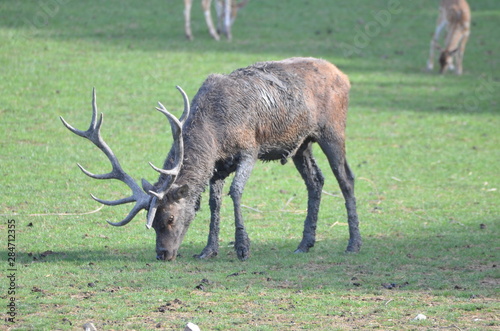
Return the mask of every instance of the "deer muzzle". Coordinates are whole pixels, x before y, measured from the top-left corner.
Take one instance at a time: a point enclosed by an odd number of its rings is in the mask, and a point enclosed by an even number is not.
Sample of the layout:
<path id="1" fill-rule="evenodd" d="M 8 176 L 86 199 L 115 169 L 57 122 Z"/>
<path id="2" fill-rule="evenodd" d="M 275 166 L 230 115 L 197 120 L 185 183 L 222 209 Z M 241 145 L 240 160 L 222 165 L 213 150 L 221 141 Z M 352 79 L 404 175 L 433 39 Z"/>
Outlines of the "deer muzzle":
<path id="1" fill-rule="evenodd" d="M 169 251 L 164 249 L 158 249 L 156 259 L 160 261 L 174 261 L 177 255 L 177 250 L 173 251 Z"/>

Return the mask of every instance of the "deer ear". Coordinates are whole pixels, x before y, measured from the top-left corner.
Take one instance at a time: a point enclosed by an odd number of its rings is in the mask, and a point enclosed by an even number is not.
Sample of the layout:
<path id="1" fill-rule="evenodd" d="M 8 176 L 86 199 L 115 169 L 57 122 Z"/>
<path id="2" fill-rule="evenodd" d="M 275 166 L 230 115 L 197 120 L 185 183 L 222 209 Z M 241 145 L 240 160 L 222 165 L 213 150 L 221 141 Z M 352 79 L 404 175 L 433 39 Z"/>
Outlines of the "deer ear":
<path id="1" fill-rule="evenodd" d="M 185 185 L 179 187 L 175 189 L 172 193 L 172 198 L 177 201 L 181 199 L 188 197 L 189 187 L 186 183 Z"/>

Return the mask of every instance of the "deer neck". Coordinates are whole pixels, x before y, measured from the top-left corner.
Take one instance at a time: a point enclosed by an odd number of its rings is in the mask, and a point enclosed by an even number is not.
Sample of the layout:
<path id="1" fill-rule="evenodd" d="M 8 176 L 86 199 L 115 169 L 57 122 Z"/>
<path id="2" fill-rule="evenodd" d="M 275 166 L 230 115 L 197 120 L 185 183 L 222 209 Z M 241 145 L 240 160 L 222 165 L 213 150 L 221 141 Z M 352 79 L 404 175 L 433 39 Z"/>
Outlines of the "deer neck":
<path id="1" fill-rule="evenodd" d="M 198 130 L 191 130 L 189 124 L 183 133 L 184 147 L 184 160 L 180 171 L 175 182 L 176 185 L 183 185 L 187 184 L 190 188 L 190 196 L 195 200 L 199 198 L 213 174 L 215 163 L 216 163 L 217 155 L 215 143 L 210 134 L 211 130 L 208 129 L 204 130 L 197 126 Z M 164 169 L 168 169 L 175 163 L 176 153 L 174 146 L 168 156 L 164 164 Z M 169 179 L 160 176 L 160 181 Z"/>

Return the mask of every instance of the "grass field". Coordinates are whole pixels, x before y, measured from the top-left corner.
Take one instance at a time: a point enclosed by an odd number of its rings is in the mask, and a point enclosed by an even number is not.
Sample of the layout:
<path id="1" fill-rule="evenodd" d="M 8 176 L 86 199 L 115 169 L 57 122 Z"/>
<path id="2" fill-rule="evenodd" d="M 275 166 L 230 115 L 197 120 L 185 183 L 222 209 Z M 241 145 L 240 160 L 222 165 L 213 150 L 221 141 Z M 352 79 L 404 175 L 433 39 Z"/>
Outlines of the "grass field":
<path id="1" fill-rule="evenodd" d="M 439 1 L 351 0 L 299 0 L 277 1 L 251 0 L 233 26 L 233 42 L 211 40 L 198 3 L 193 7 L 193 43 L 184 38 L 181 0 L 115 1 L 26 0 L 0 2 L 0 220 L 0 290 L 2 320 L 0 330 L 79 330 L 85 322 L 93 322 L 98 330 L 157 329 L 182 330 L 189 320 L 204 330 L 300 330 L 304 329 L 483 330 L 500 328 L 499 280 L 500 246 L 500 62 L 500 3 L 496 0 L 470 0 L 473 18 L 472 31 L 465 55 L 463 76 L 424 71 Z M 105 220 L 119 221 L 128 213 L 129 207 L 102 207 L 89 197 L 89 193 L 105 199 L 118 199 L 130 193 L 124 184 L 90 179 L 79 171 L 77 162 L 96 173 L 109 171 L 108 160 L 91 144 L 65 130 L 57 117 L 61 115 L 77 128 L 86 129 L 91 118 L 91 87 L 97 89 L 98 107 L 105 117 L 102 134 L 131 176 L 155 182 L 157 176 L 147 163 L 162 164 L 173 140 L 165 117 L 153 110 L 158 100 L 179 117 L 183 102 L 174 85 L 181 85 L 191 98 L 209 73 L 227 73 L 258 61 L 281 59 L 294 56 L 312 56 L 329 60 L 350 76 L 352 85 L 347 144 L 349 162 L 357 176 L 356 193 L 364 245 L 359 254 L 344 254 L 348 236 L 344 204 L 334 177 L 319 149 L 316 156 L 326 178 L 316 245 L 308 254 L 292 254 L 300 240 L 307 206 L 305 186 L 292 164 L 258 163 L 244 193 L 245 219 L 252 244 L 250 260 L 239 262 L 231 246 L 234 234 L 231 198 L 223 198 L 220 256 L 209 260 L 192 259 L 206 244 L 209 216 L 207 195 L 180 248 L 181 257 L 170 263 L 155 261 L 154 232 L 144 229 L 145 213 L 123 228 L 110 227 Z M 419 313 L 428 317 L 424 320 L 414 320 Z"/>

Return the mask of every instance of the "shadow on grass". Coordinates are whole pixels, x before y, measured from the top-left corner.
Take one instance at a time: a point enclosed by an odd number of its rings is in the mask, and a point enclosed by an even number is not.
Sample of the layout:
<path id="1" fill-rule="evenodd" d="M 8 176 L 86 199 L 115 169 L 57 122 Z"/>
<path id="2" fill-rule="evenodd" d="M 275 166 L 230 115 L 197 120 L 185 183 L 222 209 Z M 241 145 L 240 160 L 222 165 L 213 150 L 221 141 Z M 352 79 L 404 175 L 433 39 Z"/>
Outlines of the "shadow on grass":
<path id="1" fill-rule="evenodd" d="M 84 269 L 97 267 L 108 272 L 155 273 L 163 274 L 162 278 L 194 278 L 189 282 L 196 282 L 203 278 L 231 281 L 231 277 L 238 278 L 236 286 L 248 286 L 245 280 L 257 282 L 264 287 L 300 289 L 328 288 L 338 290 L 354 289 L 359 290 L 419 290 L 424 289 L 469 291 L 488 294 L 499 284 L 495 277 L 498 255 L 486 244 L 493 241 L 495 231 L 452 231 L 444 229 L 442 233 L 414 234 L 391 234 L 370 235 L 365 237 L 363 250 L 357 254 L 345 254 L 345 242 L 326 239 L 318 242 L 310 252 L 305 254 L 293 254 L 298 241 L 279 239 L 267 241 L 253 241 L 250 259 L 242 262 L 237 259 L 232 247 L 222 244 L 217 258 L 205 260 L 194 259 L 192 255 L 199 253 L 204 246 L 187 242 L 181 246 L 180 255 L 175 262 L 156 261 L 154 251 L 132 241 L 129 247 L 113 247 L 112 242 L 107 249 L 98 248 L 22 253 L 18 254 L 18 263 L 31 268 L 40 263 L 52 266 L 68 263 Z M 7 256 L 5 249 L 0 254 Z M 174 286 L 183 286 L 181 282 Z"/>

